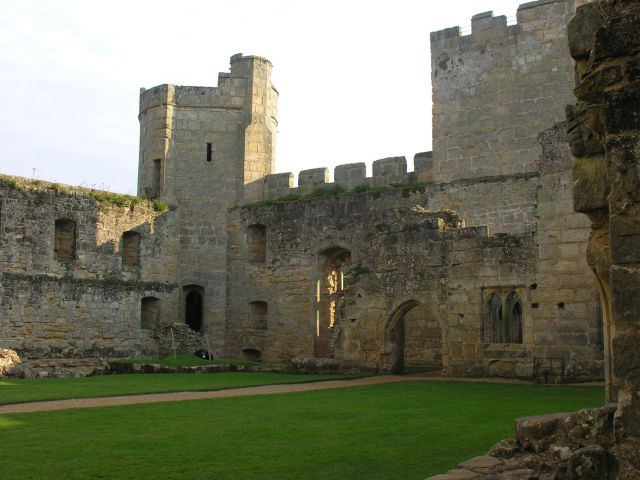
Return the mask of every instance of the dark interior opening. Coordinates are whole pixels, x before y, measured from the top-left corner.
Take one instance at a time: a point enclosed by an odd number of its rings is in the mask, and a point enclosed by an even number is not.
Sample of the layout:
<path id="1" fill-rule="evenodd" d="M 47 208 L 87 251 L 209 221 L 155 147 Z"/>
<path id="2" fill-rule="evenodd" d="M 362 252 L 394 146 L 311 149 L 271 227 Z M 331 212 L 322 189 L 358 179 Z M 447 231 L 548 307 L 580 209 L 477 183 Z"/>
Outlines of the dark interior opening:
<path id="1" fill-rule="evenodd" d="M 195 290 L 190 290 L 186 297 L 185 323 L 194 331 L 199 332 L 202 326 L 202 308 L 203 302 L 201 293 Z"/>
<path id="2" fill-rule="evenodd" d="M 261 360 L 261 354 L 260 350 L 255 349 L 251 348 L 246 348 L 248 349 L 243 349 L 242 352 L 243 359 L 253 361 L 257 361 Z"/>
<path id="3" fill-rule="evenodd" d="M 149 195 L 151 199 L 159 198 L 161 194 L 161 183 L 162 173 L 161 171 L 162 167 L 161 163 L 163 161 L 160 159 L 153 159 L 153 166 L 152 181 L 150 195 Z"/>

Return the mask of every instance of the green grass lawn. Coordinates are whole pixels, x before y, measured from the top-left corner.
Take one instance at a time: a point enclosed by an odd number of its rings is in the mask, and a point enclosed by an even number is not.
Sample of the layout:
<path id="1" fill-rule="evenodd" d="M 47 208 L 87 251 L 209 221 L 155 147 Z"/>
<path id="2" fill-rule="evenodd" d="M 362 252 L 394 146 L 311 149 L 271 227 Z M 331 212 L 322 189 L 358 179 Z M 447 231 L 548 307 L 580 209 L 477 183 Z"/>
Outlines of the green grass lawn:
<path id="1" fill-rule="evenodd" d="M 212 374 L 189 374 L 185 373 L 114 375 L 78 378 L 0 380 L 0 404 L 19 403 L 33 401 L 148 393 L 156 393 L 182 391 L 201 391 L 284 383 L 300 383 L 353 377 L 341 375 L 314 375 L 267 373 L 249 373 L 224 372 Z"/>
<path id="2" fill-rule="evenodd" d="M 213 360 L 205 359 L 189 354 L 182 354 L 175 357 L 169 356 L 159 359 L 134 359 L 126 358 L 112 361 L 112 363 L 135 364 L 158 364 L 163 366 L 172 367 L 198 366 L 215 365 L 232 365 L 241 367 L 260 366 L 279 366 L 281 367 L 285 364 L 277 363 L 272 364 L 256 361 L 233 359 L 217 359 Z"/>
<path id="3" fill-rule="evenodd" d="M 429 475 L 445 471 L 465 459 L 484 453 L 495 441 L 513 435 L 513 419 L 520 416 L 572 410 L 603 404 L 603 388 L 428 382 L 406 382 L 302 393 L 155 404 L 0 416 L 1 477 L 13 479 L 141 479 L 148 478 L 193 479 L 422 479 Z"/>

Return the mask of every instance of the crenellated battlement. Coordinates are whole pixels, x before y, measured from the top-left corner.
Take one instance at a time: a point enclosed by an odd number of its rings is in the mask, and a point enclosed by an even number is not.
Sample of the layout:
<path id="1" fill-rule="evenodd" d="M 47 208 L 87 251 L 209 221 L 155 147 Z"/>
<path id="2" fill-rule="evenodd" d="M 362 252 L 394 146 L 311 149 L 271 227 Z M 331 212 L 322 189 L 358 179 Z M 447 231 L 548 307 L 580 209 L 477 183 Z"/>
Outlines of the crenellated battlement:
<path id="1" fill-rule="evenodd" d="M 431 33 L 431 43 L 433 118 L 433 173 L 435 180 L 445 182 L 463 178 L 472 178 L 508 174 L 522 174 L 535 171 L 539 150 L 537 134 L 564 118 L 564 105 L 569 102 L 572 95 L 571 83 L 574 73 L 566 42 L 566 26 L 575 13 L 575 5 L 581 0 L 540 0 L 520 5 L 517 11 L 517 23 L 509 26 L 506 16 L 494 16 L 491 10 L 472 16 L 471 34 L 462 36 L 460 26 Z"/>
<path id="2" fill-rule="evenodd" d="M 492 42 L 504 42 L 505 39 L 517 42 L 531 35 L 540 40 L 555 37 L 553 30 L 563 31 L 566 26 L 566 15 L 575 11 L 574 4 L 584 2 L 571 0 L 539 0 L 519 5 L 516 16 L 517 23 L 509 25 L 506 15 L 494 16 L 493 11 L 488 11 L 476 14 L 471 19 L 471 33 L 467 35 L 462 34 L 463 30 L 460 26 L 452 27 L 430 33 L 431 48 L 467 48 L 475 44 L 480 45 Z"/>
<path id="3" fill-rule="evenodd" d="M 398 184 L 404 184 L 430 181 L 432 177 L 432 152 L 422 152 L 414 155 L 414 172 L 407 172 L 407 161 L 405 156 L 390 157 L 374 161 L 372 165 L 372 177 L 366 177 L 366 166 L 365 162 L 337 165 L 334 170 L 334 181 L 329 183 L 329 169 L 325 167 L 303 170 L 298 173 L 298 186 L 294 187 L 294 174 L 289 172 L 267 175 L 264 179 L 264 199 L 271 199 L 293 195 L 308 195 L 320 189 L 330 190 L 334 188 L 349 190 L 359 186 L 376 187 L 383 187 Z"/>
<path id="4" fill-rule="evenodd" d="M 252 70 L 256 62 L 271 68 L 271 64 L 268 60 L 261 57 L 236 54 L 230 58 L 230 72 L 219 72 L 218 77 L 218 82 L 216 87 L 200 86 L 185 86 L 170 84 L 163 84 L 148 89 L 140 88 L 140 105 L 139 114 L 143 115 L 153 108 L 172 106 L 210 108 L 237 109 L 244 107 L 247 97 L 251 95 L 248 88 L 251 81 Z"/>

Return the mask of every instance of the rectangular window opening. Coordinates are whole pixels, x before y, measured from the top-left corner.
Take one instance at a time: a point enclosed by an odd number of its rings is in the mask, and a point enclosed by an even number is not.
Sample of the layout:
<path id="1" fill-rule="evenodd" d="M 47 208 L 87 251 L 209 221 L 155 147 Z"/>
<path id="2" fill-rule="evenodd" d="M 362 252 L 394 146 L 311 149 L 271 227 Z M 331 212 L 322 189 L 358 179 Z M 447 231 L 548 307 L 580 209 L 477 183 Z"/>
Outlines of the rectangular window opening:
<path id="1" fill-rule="evenodd" d="M 152 199 L 159 198 L 161 194 L 161 159 L 154 159 L 153 162 L 153 169 L 152 182 L 150 196 Z"/>
<path id="2" fill-rule="evenodd" d="M 212 143 L 206 143 L 206 158 L 207 162 L 211 162 L 212 160 Z"/>

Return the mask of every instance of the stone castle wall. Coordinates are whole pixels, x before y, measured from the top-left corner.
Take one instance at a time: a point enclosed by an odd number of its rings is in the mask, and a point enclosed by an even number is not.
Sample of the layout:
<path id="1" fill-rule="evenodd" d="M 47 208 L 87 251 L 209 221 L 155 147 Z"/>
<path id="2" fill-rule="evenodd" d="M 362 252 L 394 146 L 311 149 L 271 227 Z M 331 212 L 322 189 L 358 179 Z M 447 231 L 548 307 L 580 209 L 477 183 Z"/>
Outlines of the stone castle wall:
<path id="1" fill-rule="evenodd" d="M 166 231 L 176 219 L 172 212 L 160 213 L 142 202 L 134 206 L 118 206 L 107 201 L 98 201 L 94 198 L 107 193 L 12 177 L 1 177 L 0 183 L 0 338 L 4 346 L 16 350 L 24 357 L 101 357 L 149 354 L 157 353 L 156 330 L 141 328 L 141 304 L 144 297 L 158 298 L 164 303 L 158 313 L 158 322 L 171 321 L 178 313 L 172 308 L 175 286 L 168 282 L 167 264 L 161 255 L 167 243 Z M 71 247 L 67 258 L 57 259 L 56 220 L 73 221 L 75 225 Z M 124 232 L 136 232 L 141 240 L 137 245 L 138 265 L 123 265 L 123 236 Z"/>
<path id="2" fill-rule="evenodd" d="M 357 236 L 353 224 L 371 240 L 378 235 L 371 223 L 361 224 L 347 206 L 336 216 L 345 217 L 338 228 L 331 214 L 334 200 L 304 200 L 322 194 L 352 195 L 357 192 L 378 191 L 419 184 L 422 192 L 418 205 L 430 212 L 455 212 L 464 227 L 484 227 L 489 237 L 532 235 L 534 246 L 526 259 L 536 266 L 518 285 L 526 289 L 528 301 L 523 347 L 485 342 L 483 356 L 493 359 L 485 365 L 484 373 L 513 374 L 518 357 L 536 358 L 536 368 L 547 371 L 572 370 L 576 376 L 598 376 L 603 346 L 602 317 L 594 278 L 584 258 L 590 225 L 586 215 L 574 213 L 571 190 L 573 158 L 567 144 L 564 122 L 564 104 L 570 100 L 573 67 L 566 45 L 566 25 L 575 10 L 574 2 L 544 0 L 520 6 L 517 25 L 506 26 L 506 19 L 486 13 L 474 16 L 471 35 L 460 37 L 458 28 L 432 33 L 434 108 L 434 151 L 415 155 L 413 172 L 408 173 L 405 157 L 394 157 L 373 161 L 372 177 L 366 177 L 365 163 L 336 166 L 332 184 L 326 167 L 301 171 L 294 189 L 292 173 L 268 175 L 264 180 L 265 198 L 313 202 L 312 213 L 289 212 L 293 224 L 272 224 L 270 211 L 262 220 L 257 213 L 252 220 L 266 227 L 269 240 L 291 230 L 306 238 L 299 230 L 300 218 L 309 215 L 323 218 L 308 228 L 317 230 L 313 240 L 336 237 L 335 229 L 346 230 L 348 239 Z M 318 249 L 297 253 L 291 264 L 307 270 L 302 283 L 287 286 L 288 291 L 297 289 L 303 297 L 310 296 L 308 282 Z M 483 288 L 515 285 L 509 276 L 508 267 L 502 267 L 503 277 L 485 281 L 470 294 L 480 305 Z M 252 348 L 264 347 L 265 355 L 285 355 L 286 348 L 270 347 L 269 334 L 260 331 Z M 288 320 L 298 336 L 306 320 Z M 292 309 L 303 317 L 314 314 L 299 305 Z M 480 330 L 482 310 L 473 313 L 474 325 Z M 448 160 L 448 144 L 456 145 L 456 157 Z M 379 331 L 373 351 L 384 351 Z M 260 276 L 253 266 L 247 266 L 252 278 Z M 368 248 L 366 241 L 356 247 L 356 253 Z M 231 248 L 240 249 L 242 233 Z M 373 361 L 370 354 L 362 354 L 361 361 Z M 484 344 L 478 329 L 474 342 Z M 236 306 L 246 310 L 251 299 Z M 273 255 L 294 251 L 291 246 Z M 374 204 L 370 210 L 390 208 Z M 474 271 L 474 275 L 482 277 L 482 271 Z M 234 325 L 232 315 L 226 324 Z M 274 227 L 279 233 L 269 233 Z M 405 247 L 411 256 L 411 246 Z"/>
<path id="3" fill-rule="evenodd" d="M 492 235 L 485 226 L 464 227 L 457 215 L 430 208 L 444 188 L 430 184 L 382 191 L 232 208 L 230 231 L 227 332 L 229 356 L 241 356 L 243 350 L 258 350 L 268 361 L 318 355 L 314 348 L 318 320 L 323 323 L 322 297 L 316 294 L 322 283 L 325 252 L 337 247 L 350 251 L 350 268 L 360 272 L 351 287 L 344 290 L 345 311 L 339 334 L 334 333 L 335 357 L 348 362 L 358 362 L 370 368 L 392 369 L 398 346 L 393 327 L 402 317 L 416 306 L 423 306 L 440 325 L 443 363 L 447 372 L 468 375 L 499 375 L 529 377 L 551 371 L 572 378 L 593 378 L 601 375 L 602 359 L 594 286 L 583 278 L 587 263 L 577 255 L 585 251 L 589 225 L 582 216 L 568 217 L 562 212 L 548 221 L 556 226 L 555 234 L 537 232 L 535 218 L 526 230 Z M 487 294 L 494 291 L 517 291 L 523 301 L 523 343 L 491 342 L 485 309 Z M 559 172 L 547 173 L 528 179 L 501 178 L 470 185 L 475 193 L 480 185 L 488 191 L 504 191 L 505 186 L 522 184 L 522 191 L 544 192 L 534 201 L 547 209 L 570 198 L 571 171 L 566 166 Z M 256 225 L 264 227 L 265 256 L 262 262 L 251 262 L 251 228 Z M 256 328 L 251 316 L 251 303 L 257 301 L 267 303 L 267 327 Z M 552 170 L 552 159 L 543 162 Z M 481 204 L 481 197 L 474 197 L 474 203 Z M 555 248 L 552 259 L 546 253 Z"/>
<path id="4" fill-rule="evenodd" d="M 542 0 L 520 6 L 517 25 L 507 26 L 505 19 L 487 13 L 474 16 L 471 35 L 461 36 L 458 28 L 432 33 L 434 120 L 434 152 L 417 153 L 411 173 L 403 156 L 375 160 L 370 178 L 363 163 L 339 165 L 330 184 L 326 167 L 301 171 L 295 189 L 291 173 L 273 174 L 278 93 L 271 83 L 271 63 L 261 57 L 232 56 L 230 73 L 219 74 L 217 87 L 162 85 L 140 91 L 139 196 L 162 199 L 171 206 L 169 214 L 142 219 L 142 210 L 99 206 L 82 195 L 62 195 L 51 188 L 6 190 L 6 202 L 26 194 L 23 218 L 33 217 L 27 244 L 17 240 L 7 248 L 8 255 L 22 248 L 5 275 L 41 275 L 36 295 L 59 291 L 64 299 L 82 297 L 84 319 L 93 311 L 106 313 L 88 327 L 87 339 L 100 338 L 100 325 L 127 324 L 120 351 L 141 352 L 156 333 L 142 331 L 150 321 L 160 329 L 175 323 L 190 323 L 213 355 L 281 360 L 314 355 L 386 370 L 397 369 L 402 364 L 443 362 L 449 372 L 472 375 L 549 376 L 555 378 L 597 378 L 601 365 L 603 334 L 595 283 L 584 258 L 590 223 L 585 215 L 574 213 L 571 193 L 573 158 L 567 146 L 562 106 L 569 97 L 572 66 L 564 42 L 565 27 L 574 10 L 573 0 Z M 57 246 L 51 243 L 52 219 L 73 220 L 79 227 L 74 262 L 53 262 Z M 487 305 L 496 296 L 505 308 L 516 300 L 522 327 L 521 338 L 499 339 L 514 332 L 493 332 Z M 65 339 L 74 331 L 70 303 L 52 304 L 46 315 L 56 318 Z M 139 233 L 141 266 L 130 266 L 131 250 L 120 247 L 129 229 Z M 108 304 L 76 293 L 103 288 L 118 297 Z M 31 338 L 33 330 L 15 330 L 13 323 L 5 337 Z M 13 283 L 30 292 L 29 279 L 10 277 Z M 418 336 L 427 335 L 432 349 L 421 349 Z M 51 332 L 33 335 L 44 340 Z M 93 285 L 76 287 L 78 280 Z M 43 198 L 41 207 L 31 197 Z"/>
<path id="5" fill-rule="evenodd" d="M 441 182 L 456 179 L 533 172 L 538 155 L 537 135 L 555 123 L 563 120 L 563 108 L 572 98 L 573 63 L 569 55 L 566 37 L 566 25 L 575 13 L 575 2 L 571 0 L 542 0 L 521 5 L 517 12 L 518 24 L 508 25 L 505 16 L 494 17 L 491 11 L 473 16 L 471 34 L 461 36 L 459 26 L 431 33 L 431 46 L 433 101 L 433 178 Z"/>
<path id="6" fill-rule="evenodd" d="M 638 206 L 638 145 L 640 137 L 640 94 L 638 53 L 640 49 L 637 27 L 640 20 L 640 4 L 635 0 L 613 0 L 586 4 L 579 9 L 569 26 L 569 41 L 572 56 L 576 61 L 576 103 L 567 107 L 567 120 L 572 152 L 576 155 L 574 192 L 577 211 L 586 212 L 593 221 L 587 257 L 599 281 L 605 316 L 605 346 L 607 401 L 612 402 L 599 409 L 588 409 L 569 414 L 556 414 L 516 419 L 515 439 L 503 440 L 490 449 L 487 455 L 468 460 L 447 473 L 430 477 L 434 480 L 452 480 L 462 478 L 539 478 L 541 471 L 546 478 L 617 480 L 634 480 L 640 477 L 640 400 L 638 395 L 640 358 L 638 353 L 639 331 L 637 294 L 640 289 L 638 273 L 638 220 L 640 213 Z"/>

